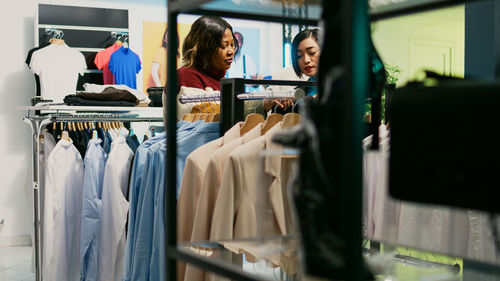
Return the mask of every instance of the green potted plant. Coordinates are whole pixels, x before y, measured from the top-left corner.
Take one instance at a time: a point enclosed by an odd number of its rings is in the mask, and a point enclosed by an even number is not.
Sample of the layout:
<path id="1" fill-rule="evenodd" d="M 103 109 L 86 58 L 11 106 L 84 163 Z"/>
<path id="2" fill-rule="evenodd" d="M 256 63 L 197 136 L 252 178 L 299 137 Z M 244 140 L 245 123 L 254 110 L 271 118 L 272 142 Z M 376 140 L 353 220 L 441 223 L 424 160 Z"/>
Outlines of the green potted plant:
<path id="1" fill-rule="evenodd" d="M 386 64 L 384 66 L 386 74 L 386 82 L 383 93 L 382 98 L 382 108 L 384 109 L 382 112 L 382 122 L 386 125 L 388 118 L 386 118 L 386 114 L 393 94 L 397 84 L 401 70 L 399 66 L 395 64 L 394 65 Z"/>

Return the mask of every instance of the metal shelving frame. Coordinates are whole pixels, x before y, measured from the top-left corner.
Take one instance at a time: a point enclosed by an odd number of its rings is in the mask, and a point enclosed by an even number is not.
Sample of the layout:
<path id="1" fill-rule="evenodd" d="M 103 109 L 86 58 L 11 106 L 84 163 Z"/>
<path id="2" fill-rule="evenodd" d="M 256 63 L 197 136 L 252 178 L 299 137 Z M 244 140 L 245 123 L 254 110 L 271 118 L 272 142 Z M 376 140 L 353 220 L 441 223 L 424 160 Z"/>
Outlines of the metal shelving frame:
<path id="1" fill-rule="evenodd" d="M 342 139 L 345 149 L 341 156 L 348 168 L 343 184 L 340 188 L 345 190 L 349 208 L 346 212 L 351 218 L 345 228 L 350 238 L 346 241 L 347 255 L 347 273 L 346 280 L 355 281 L 363 280 L 363 268 L 361 250 L 361 220 L 362 198 L 361 173 L 361 150 L 362 126 L 361 119 L 364 101 L 369 89 L 369 55 L 367 50 L 369 35 L 369 22 L 401 15 L 415 13 L 462 3 L 467 0 L 411 0 L 398 6 L 386 7 L 375 9 L 369 14 L 367 0 L 343 0 L 346 15 L 343 21 L 344 34 L 341 43 L 346 51 L 343 55 L 346 69 L 346 104 L 345 119 L 348 125 L 346 130 L 342 132 Z M 211 271 L 235 280 L 266 280 L 259 277 L 250 275 L 229 265 L 216 261 L 211 261 L 193 254 L 185 253 L 177 249 L 176 229 L 177 225 L 176 214 L 176 193 L 175 188 L 168 188 L 176 185 L 176 153 L 177 145 L 175 141 L 167 141 L 167 165 L 165 188 L 165 200 L 166 204 L 165 225 L 166 240 L 165 247 L 167 280 L 172 281 L 177 280 L 176 261 L 181 260 L 195 265 L 205 270 Z M 282 23 L 290 23 L 309 26 L 318 26 L 317 21 L 309 19 L 287 18 L 279 16 L 265 15 L 199 8 L 202 5 L 213 1 L 207 0 L 171 0 L 167 2 L 169 26 L 177 26 L 177 18 L 179 14 L 209 15 L 217 15 L 223 17 Z M 167 120 L 176 120 L 177 72 L 177 65 L 176 52 L 178 45 L 176 32 L 169 32 L 168 37 L 168 42 L 177 42 L 168 44 Z M 176 140 L 176 122 L 167 122 L 167 140 Z M 235 99 L 223 95 L 222 99 Z M 331 0 L 323 0 L 323 6 L 327 5 L 325 1 Z M 242 109 L 238 107 L 237 111 Z"/>
<path id="2" fill-rule="evenodd" d="M 199 267 L 230 278 L 235 280 L 256 281 L 265 279 L 243 272 L 243 271 L 218 261 L 212 261 L 200 257 L 194 254 L 183 252 L 177 249 L 177 242 L 176 231 L 177 226 L 176 209 L 176 196 L 174 188 L 168 188 L 176 185 L 176 157 L 177 145 L 176 141 L 167 141 L 170 140 L 176 140 L 176 126 L 175 122 L 167 122 L 167 138 L 166 167 L 165 198 L 165 228 L 166 240 L 165 247 L 167 280 L 177 280 L 177 270 L 176 265 L 178 260 L 194 264 Z M 289 23 L 303 25 L 317 25 L 317 21 L 308 19 L 295 19 L 269 15 L 260 15 L 237 12 L 231 12 L 219 10 L 210 10 L 197 8 L 201 5 L 210 2 L 205 0 L 194 0 L 172 1 L 167 1 L 168 9 L 168 20 L 169 26 L 177 26 L 178 14 L 209 15 L 217 15 L 223 17 L 282 23 Z M 178 44 L 177 39 L 177 34 L 174 32 L 168 32 L 168 42 L 176 42 L 168 44 L 168 62 L 167 69 L 168 73 L 167 94 L 167 120 L 176 120 L 177 111 L 176 107 L 177 101 L 177 61 L 176 56 Z"/>
<path id="3" fill-rule="evenodd" d="M 15 109 L 28 112 L 23 118 L 24 122 L 30 125 L 32 136 L 32 151 L 33 155 L 32 162 L 33 213 L 34 235 L 34 244 L 35 258 L 34 262 L 35 268 L 35 281 L 42 281 L 42 250 L 41 213 L 40 205 L 41 206 L 40 190 L 45 187 L 40 185 L 40 179 L 45 175 L 40 175 L 40 169 L 39 164 L 43 138 L 42 132 L 45 126 L 53 122 L 83 122 L 87 121 L 98 122 L 163 122 L 162 112 L 162 108 L 132 107 L 105 107 L 75 106 L 19 106 Z M 147 112 L 157 116 L 139 117 L 141 116 L 131 116 L 130 112 Z M 93 115 L 85 116 L 85 114 L 93 113 Z"/>

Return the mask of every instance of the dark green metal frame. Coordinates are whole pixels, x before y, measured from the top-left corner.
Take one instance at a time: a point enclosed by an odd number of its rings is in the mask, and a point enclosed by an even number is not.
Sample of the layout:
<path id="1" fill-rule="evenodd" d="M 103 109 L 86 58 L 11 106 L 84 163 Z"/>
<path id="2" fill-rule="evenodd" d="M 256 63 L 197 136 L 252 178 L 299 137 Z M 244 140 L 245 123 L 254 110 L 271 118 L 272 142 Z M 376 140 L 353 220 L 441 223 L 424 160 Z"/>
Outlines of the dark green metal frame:
<path id="1" fill-rule="evenodd" d="M 430 4 L 413 6 L 397 10 L 368 15 L 368 6 L 366 0 L 349 0 L 345 2 L 348 14 L 344 23 L 345 36 L 343 40 L 346 58 L 345 63 L 348 83 L 347 90 L 346 119 L 349 125 L 347 130 L 343 133 L 345 149 L 342 157 L 345 161 L 348 173 L 342 188 L 350 191 L 347 197 L 351 208 L 345 211 L 351 218 L 345 228 L 351 238 L 347 243 L 348 252 L 347 262 L 348 281 L 362 281 L 363 271 L 361 250 L 362 240 L 361 234 L 362 216 L 361 153 L 362 125 L 360 116 L 362 116 L 364 101 L 368 91 L 369 57 L 368 51 L 369 25 L 369 20 L 376 20 L 407 13 L 413 13 L 438 7 L 458 4 L 462 1 L 444 0 L 437 0 Z M 167 164 L 165 190 L 166 213 L 165 218 L 166 250 L 166 264 L 167 280 L 177 281 L 176 264 L 178 260 L 191 263 L 203 269 L 214 272 L 232 279 L 249 281 L 265 279 L 247 274 L 230 266 L 177 250 L 176 228 L 177 224 L 176 215 L 176 189 L 168 187 L 176 186 L 176 154 L 177 148 L 176 139 L 176 122 L 167 122 Z M 177 26 L 177 18 L 179 14 L 216 15 L 223 17 L 282 23 L 291 23 L 301 25 L 317 25 L 317 21 L 308 19 L 297 19 L 237 12 L 197 9 L 200 5 L 211 1 L 197 0 L 185 0 L 179 1 L 169 0 L 168 5 L 168 22 L 170 27 Z M 167 120 L 176 120 L 177 110 L 176 106 L 177 102 L 177 34 L 173 32 L 168 32 L 168 69 L 167 98 Z"/>

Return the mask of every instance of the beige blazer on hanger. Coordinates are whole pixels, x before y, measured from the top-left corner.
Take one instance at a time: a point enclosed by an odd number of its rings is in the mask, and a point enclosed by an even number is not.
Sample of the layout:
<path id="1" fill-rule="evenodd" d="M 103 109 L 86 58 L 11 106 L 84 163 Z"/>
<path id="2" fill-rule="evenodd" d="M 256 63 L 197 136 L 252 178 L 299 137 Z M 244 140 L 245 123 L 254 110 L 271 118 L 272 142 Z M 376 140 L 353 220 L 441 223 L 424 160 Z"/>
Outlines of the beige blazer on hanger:
<path id="1" fill-rule="evenodd" d="M 221 147 L 209 157 L 209 162 L 207 166 L 200 193 L 193 226 L 191 241 L 204 241 L 210 239 L 210 230 L 213 212 L 220 184 L 226 161 L 230 153 L 245 143 L 247 143 L 261 136 L 260 135 L 262 124 L 259 124 L 249 131 L 243 136 Z M 188 264 L 186 268 L 184 280 L 189 281 L 204 280 L 205 272 L 196 267 Z"/>
<path id="2" fill-rule="evenodd" d="M 185 166 L 177 207 L 177 238 L 178 242 L 190 241 L 192 233 L 194 218 L 203 179 L 210 155 L 226 144 L 240 137 L 240 128 L 244 122 L 239 122 L 226 132 L 224 136 L 201 146 L 188 155 Z M 178 262 L 178 280 L 184 280 L 185 263 Z"/>
<path id="3" fill-rule="evenodd" d="M 210 235 L 210 240 L 236 239 L 252 238 L 279 235 L 286 235 L 295 230 L 287 201 L 286 188 L 292 172 L 296 170 L 297 161 L 292 159 L 282 159 L 280 151 L 282 147 L 272 141 L 272 137 L 281 130 L 281 122 L 279 122 L 264 135 L 240 147 L 232 152 L 228 159 L 215 205 Z M 262 247 L 246 247 L 244 243 L 227 243 L 222 241 L 226 248 L 236 253 L 245 253 L 248 261 L 255 262 L 263 258 L 277 266 L 281 266 L 282 270 L 290 274 L 296 273 L 297 252 L 282 253 L 268 258 L 257 251 Z"/>

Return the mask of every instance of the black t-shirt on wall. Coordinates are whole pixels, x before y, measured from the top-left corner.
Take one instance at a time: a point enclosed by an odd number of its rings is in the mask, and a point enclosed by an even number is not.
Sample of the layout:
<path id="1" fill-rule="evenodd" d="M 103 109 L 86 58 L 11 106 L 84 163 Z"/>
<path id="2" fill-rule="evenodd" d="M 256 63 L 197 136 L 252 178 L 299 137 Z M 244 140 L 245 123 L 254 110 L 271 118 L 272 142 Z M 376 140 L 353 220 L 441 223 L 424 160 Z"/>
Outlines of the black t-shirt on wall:
<path id="1" fill-rule="evenodd" d="M 30 50 L 28 53 L 25 63 L 30 67 L 31 59 L 34 52 L 39 50 L 51 44 L 47 42 L 45 43 L 44 43 L 38 47 L 36 47 Z M 40 78 L 39 77 L 37 74 L 34 74 L 35 78 L 36 86 L 36 96 L 40 96 L 41 94 Z"/>

